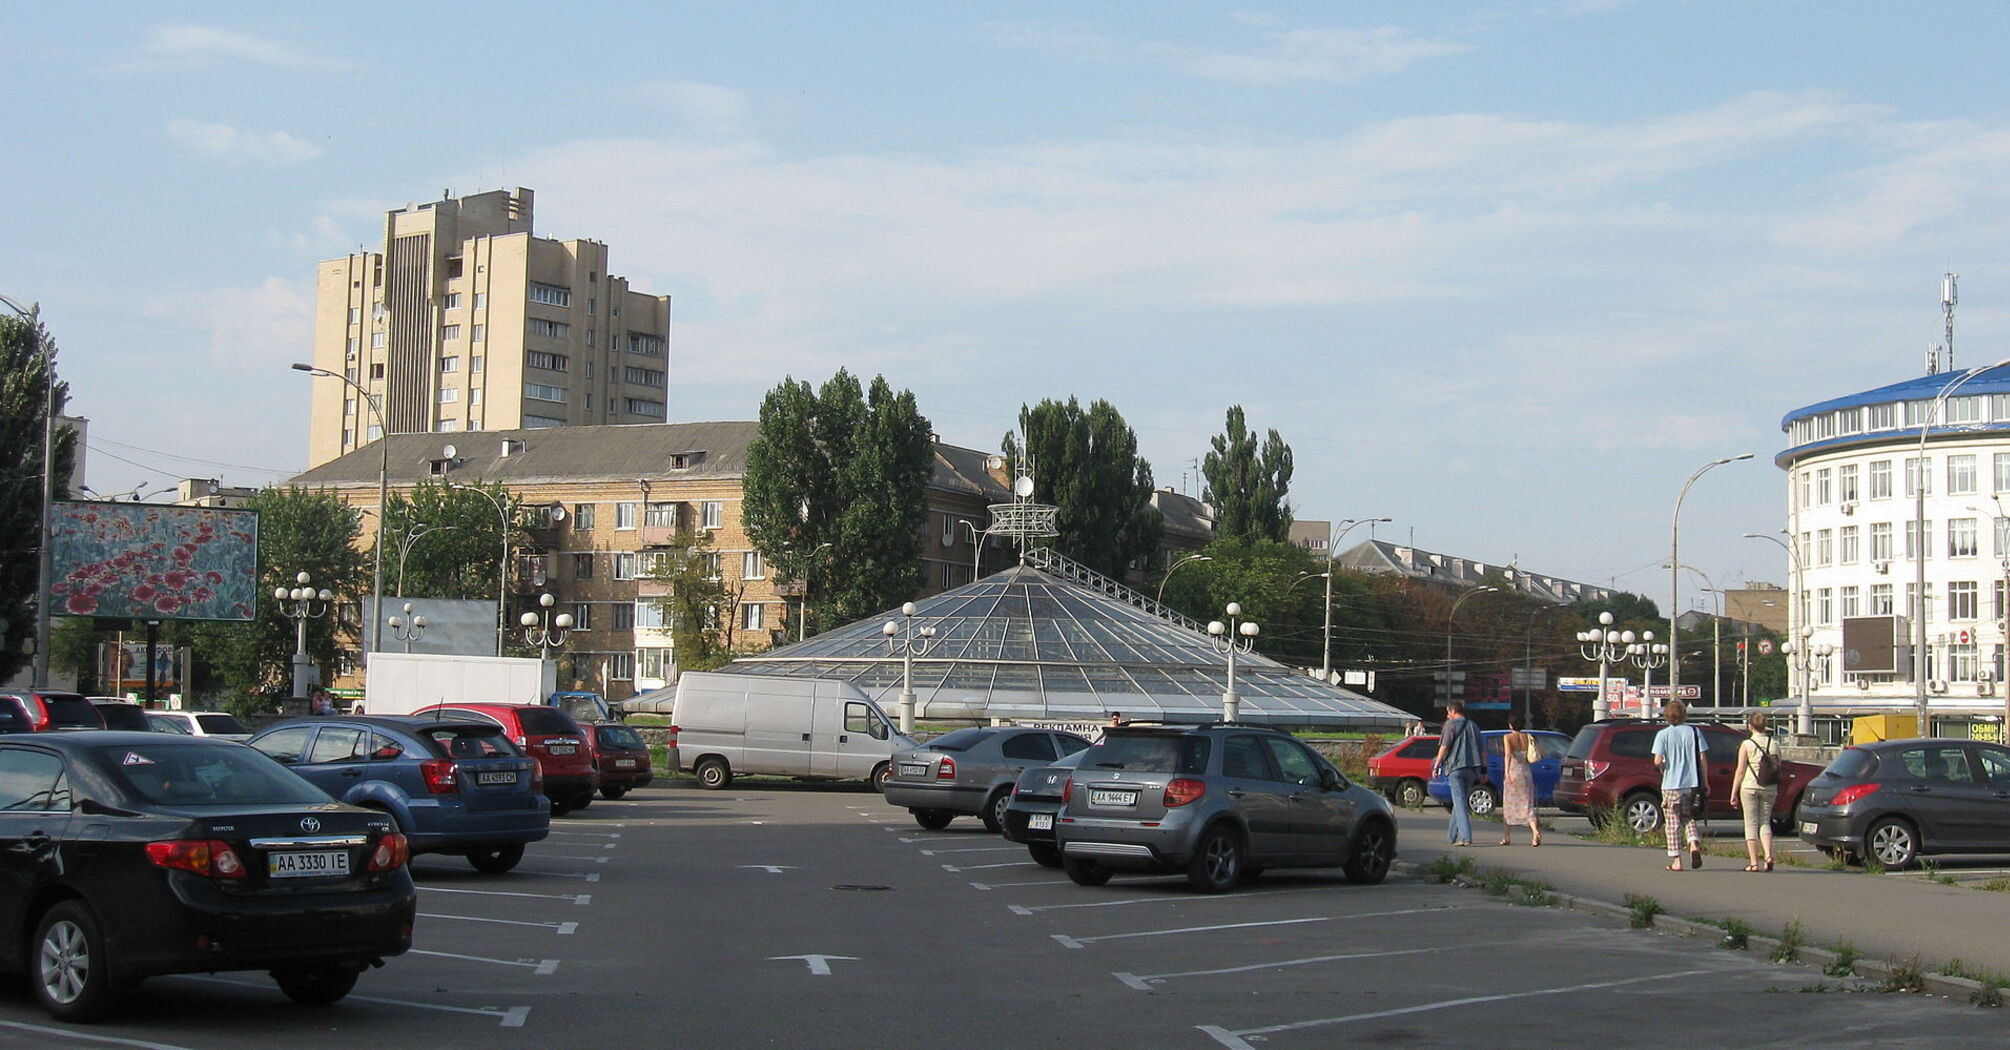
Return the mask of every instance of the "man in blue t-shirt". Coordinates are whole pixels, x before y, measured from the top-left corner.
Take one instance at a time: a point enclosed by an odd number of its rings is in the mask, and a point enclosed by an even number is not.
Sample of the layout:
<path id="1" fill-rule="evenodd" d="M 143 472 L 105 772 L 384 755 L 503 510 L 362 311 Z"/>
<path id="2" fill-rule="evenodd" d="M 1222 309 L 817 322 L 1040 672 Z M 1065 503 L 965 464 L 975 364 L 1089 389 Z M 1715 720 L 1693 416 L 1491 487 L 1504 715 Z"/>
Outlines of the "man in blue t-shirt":
<path id="1" fill-rule="evenodd" d="M 1686 705 L 1680 700 L 1670 700 L 1663 711 L 1668 725 L 1656 734 L 1652 747 L 1653 761 L 1662 773 L 1662 812 L 1670 870 L 1682 870 L 1681 855 L 1685 829 L 1691 867 L 1701 867 L 1700 821 L 1685 802 L 1691 791 L 1704 788 L 1703 761 L 1706 745 L 1701 730 L 1686 724 Z"/>
<path id="2" fill-rule="evenodd" d="M 1450 793 L 1451 821 L 1447 829 L 1448 841 L 1454 846 L 1471 846 L 1472 835 L 1469 802 L 1471 792 L 1484 772 L 1485 760 L 1480 730 L 1464 715 L 1463 700 L 1454 698 L 1448 701 L 1446 719 L 1441 736 L 1441 744 L 1434 761 L 1433 773 L 1446 777 Z"/>

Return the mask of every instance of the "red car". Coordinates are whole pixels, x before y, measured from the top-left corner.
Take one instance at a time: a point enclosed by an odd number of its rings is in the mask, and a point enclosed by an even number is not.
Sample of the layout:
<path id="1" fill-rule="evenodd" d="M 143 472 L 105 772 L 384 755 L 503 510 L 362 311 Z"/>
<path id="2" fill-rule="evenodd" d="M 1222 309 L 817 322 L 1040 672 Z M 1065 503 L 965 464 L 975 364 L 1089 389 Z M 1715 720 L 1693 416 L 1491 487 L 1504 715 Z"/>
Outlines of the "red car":
<path id="1" fill-rule="evenodd" d="M 18 702 L 30 721 L 33 732 L 43 732 L 58 729 L 105 729 L 105 723 L 89 699 L 77 693 L 46 690 L 9 690 L 0 693 L 0 697 L 12 698 Z"/>
<path id="2" fill-rule="evenodd" d="M 1421 807 L 1427 801 L 1427 786 L 1432 777 L 1432 767 L 1440 740 L 1438 734 L 1413 735 L 1367 761 L 1367 784 L 1400 806 Z"/>
<path id="3" fill-rule="evenodd" d="M 509 739 L 538 761 L 544 783 L 544 792 L 550 800 L 553 816 L 589 806 L 600 783 L 594 760 L 594 751 L 584 730 L 569 716 L 556 708 L 540 705 L 474 703 L 451 705 L 436 705 L 416 710 L 414 715 L 487 721 L 501 726 Z"/>
<path id="4" fill-rule="evenodd" d="M 647 786 L 653 779 L 652 759 L 647 745 L 636 730 L 619 722 L 580 723 L 592 748 L 600 780 L 600 794 L 610 800 L 618 799 L 631 790 Z"/>
<path id="5" fill-rule="evenodd" d="M 1652 833 L 1661 827 L 1660 771 L 1653 764 L 1652 741 L 1665 722 L 1624 719 L 1591 723 L 1580 729 L 1564 759 L 1553 802 L 1566 813 L 1586 815 L 1597 827 L 1616 817 L 1639 833 Z M 1708 818 L 1743 819 L 1740 809 L 1730 790 L 1739 748 L 1747 735 L 1743 730 L 1715 724 L 1688 723 L 1703 732 L 1707 743 L 1704 765 L 1710 792 Z M 1820 766 L 1782 759 L 1772 823 L 1776 831 L 1790 832 L 1805 784 L 1822 771 Z"/>

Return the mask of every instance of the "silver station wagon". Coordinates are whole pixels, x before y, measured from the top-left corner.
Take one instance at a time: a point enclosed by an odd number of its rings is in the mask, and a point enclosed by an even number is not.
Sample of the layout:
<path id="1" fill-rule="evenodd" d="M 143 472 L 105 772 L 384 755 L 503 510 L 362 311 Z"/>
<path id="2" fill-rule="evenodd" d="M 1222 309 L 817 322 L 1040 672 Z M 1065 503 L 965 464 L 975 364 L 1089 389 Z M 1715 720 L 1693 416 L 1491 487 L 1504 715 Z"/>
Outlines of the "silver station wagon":
<path id="1" fill-rule="evenodd" d="M 977 815 L 993 833 L 1001 830 L 1017 777 L 1027 767 L 1043 766 L 1088 747 L 1089 741 L 1072 733 L 1031 727 L 973 727 L 952 731 L 915 749 L 895 753 L 883 795 L 889 803 L 907 808 L 921 827 L 933 830 L 943 828 L 957 815 Z"/>

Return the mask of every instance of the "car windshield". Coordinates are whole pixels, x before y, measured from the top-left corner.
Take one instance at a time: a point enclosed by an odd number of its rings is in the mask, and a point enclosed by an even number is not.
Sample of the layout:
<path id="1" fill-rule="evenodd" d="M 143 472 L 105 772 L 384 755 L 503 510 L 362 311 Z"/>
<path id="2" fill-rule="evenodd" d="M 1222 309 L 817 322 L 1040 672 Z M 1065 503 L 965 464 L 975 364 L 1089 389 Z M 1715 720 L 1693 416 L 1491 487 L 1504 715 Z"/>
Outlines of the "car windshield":
<path id="1" fill-rule="evenodd" d="M 438 753 L 455 758 L 517 757 L 523 754 L 497 727 L 439 726 L 423 729 L 419 733 L 434 743 Z"/>
<path id="2" fill-rule="evenodd" d="M 606 706 L 597 695 L 573 695 L 558 697 L 556 703 L 557 708 L 576 720 L 591 722 L 607 718 L 610 714 Z"/>
<path id="3" fill-rule="evenodd" d="M 993 734 L 994 730 L 987 728 L 971 727 L 954 731 L 927 743 L 924 748 L 931 750 L 957 752 L 967 750 Z"/>
<path id="4" fill-rule="evenodd" d="M 1209 741 L 1206 737 L 1183 734 L 1176 736 L 1115 734 L 1085 753 L 1080 766 L 1096 769 L 1111 769 L 1137 772 L 1199 774 L 1205 772 L 1209 751 Z"/>
<path id="5" fill-rule="evenodd" d="M 606 746 L 628 749 L 642 749 L 645 745 L 639 734 L 633 729 L 625 726 L 605 725 L 595 729 L 599 739 Z"/>
<path id="6" fill-rule="evenodd" d="M 128 745 L 95 748 L 92 752 L 97 762 L 126 793 L 144 802 L 174 806 L 227 806 L 329 803 L 328 795 L 258 751 L 237 745 L 197 746 L 170 744 L 162 746 Z"/>
<path id="7" fill-rule="evenodd" d="M 249 734 L 249 730 L 234 717 L 228 714 L 202 714 L 194 717 L 197 723 L 205 733 L 214 735 L 229 734 Z"/>
<path id="8" fill-rule="evenodd" d="M 577 735 L 579 730 L 575 722 L 565 714 L 557 709 L 544 707 L 529 707 L 518 710 L 519 721 L 524 733 L 532 736 Z"/>

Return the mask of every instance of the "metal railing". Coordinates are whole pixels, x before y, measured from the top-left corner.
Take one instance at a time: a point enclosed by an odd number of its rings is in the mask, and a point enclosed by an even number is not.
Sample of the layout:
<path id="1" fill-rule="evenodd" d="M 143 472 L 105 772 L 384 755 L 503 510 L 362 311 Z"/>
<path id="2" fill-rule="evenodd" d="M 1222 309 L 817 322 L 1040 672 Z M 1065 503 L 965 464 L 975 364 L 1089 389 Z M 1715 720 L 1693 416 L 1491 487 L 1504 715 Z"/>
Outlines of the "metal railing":
<path id="1" fill-rule="evenodd" d="M 1207 633 L 1205 624 L 1184 615 L 1156 600 L 1061 554 L 1051 548 L 1031 548 L 1023 553 L 1023 562 L 1029 566 L 1134 606 L 1168 622 L 1203 635 Z"/>

